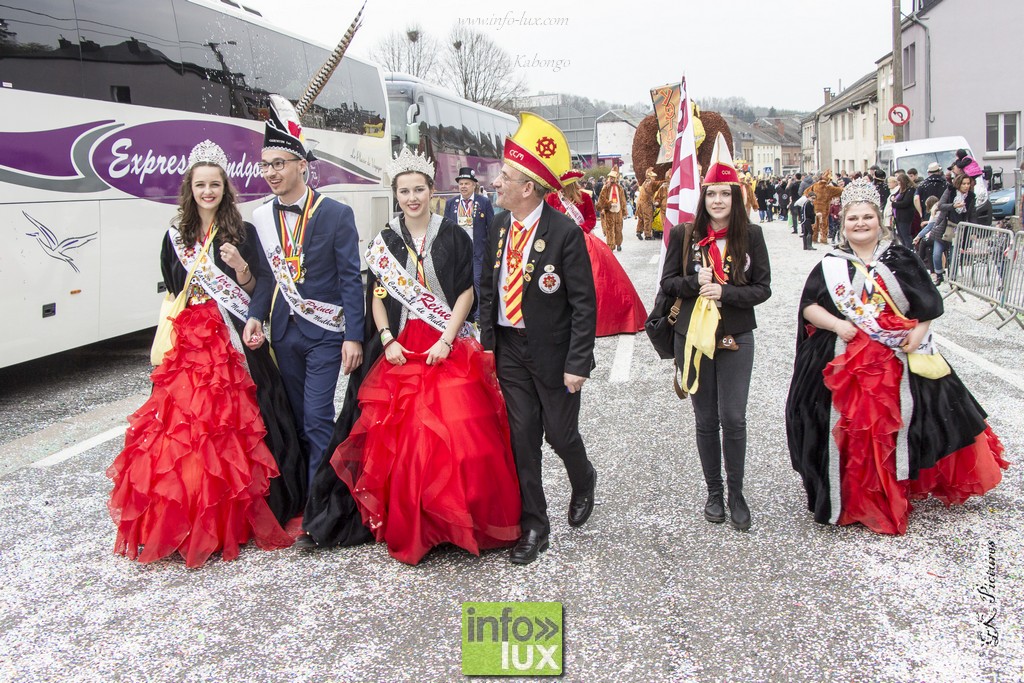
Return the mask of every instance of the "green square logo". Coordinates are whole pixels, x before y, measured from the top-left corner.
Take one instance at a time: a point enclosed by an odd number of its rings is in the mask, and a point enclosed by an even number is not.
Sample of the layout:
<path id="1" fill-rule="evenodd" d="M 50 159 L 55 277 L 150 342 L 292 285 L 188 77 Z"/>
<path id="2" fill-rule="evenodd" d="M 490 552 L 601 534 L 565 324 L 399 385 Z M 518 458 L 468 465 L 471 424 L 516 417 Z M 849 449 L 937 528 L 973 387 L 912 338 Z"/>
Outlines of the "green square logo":
<path id="1" fill-rule="evenodd" d="M 462 671 L 463 675 L 557 676 L 562 674 L 563 653 L 562 604 L 558 602 L 464 602 L 462 606 Z"/>

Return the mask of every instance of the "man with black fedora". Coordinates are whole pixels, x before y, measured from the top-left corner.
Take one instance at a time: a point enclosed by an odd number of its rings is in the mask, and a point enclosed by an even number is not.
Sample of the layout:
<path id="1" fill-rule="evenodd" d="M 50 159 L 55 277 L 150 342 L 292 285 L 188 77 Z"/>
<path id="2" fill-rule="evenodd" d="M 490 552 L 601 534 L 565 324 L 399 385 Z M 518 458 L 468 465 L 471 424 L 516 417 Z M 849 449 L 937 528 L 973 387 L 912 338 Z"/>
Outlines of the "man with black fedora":
<path id="1" fill-rule="evenodd" d="M 481 277 L 483 260 L 489 228 L 494 218 L 494 212 L 490 201 L 486 196 L 477 192 L 479 182 L 472 167 L 462 167 L 456 178 L 460 195 L 450 198 L 446 203 L 444 216 L 454 222 L 467 231 L 473 242 L 474 303 L 473 310 L 478 312 L 479 306 Z"/>

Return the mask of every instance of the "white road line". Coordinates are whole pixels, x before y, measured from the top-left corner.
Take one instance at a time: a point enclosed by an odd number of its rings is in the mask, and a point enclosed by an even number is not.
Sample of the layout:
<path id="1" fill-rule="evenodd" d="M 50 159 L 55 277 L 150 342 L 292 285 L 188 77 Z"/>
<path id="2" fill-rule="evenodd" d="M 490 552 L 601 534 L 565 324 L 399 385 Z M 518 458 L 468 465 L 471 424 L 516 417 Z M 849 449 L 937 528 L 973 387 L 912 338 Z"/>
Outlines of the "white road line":
<path id="1" fill-rule="evenodd" d="M 1024 378 L 1010 372 L 1006 369 L 955 343 L 938 334 L 933 334 L 933 338 L 939 345 L 1008 383 L 1024 392 Z"/>
<path id="2" fill-rule="evenodd" d="M 656 265 L 659 263 L 660 257 L 661 259 L 660 254 L 656 254 L 649 259 L 649 265 Z"/>
<path id="3" fill-rule="evenodd" d="M 617 346 L 609 377 L 609 383 L 624 383 L 629 381 L 630 375 L 631 363 L 633 355 L 635 335 L 627 335 L 623 334 L 618 336 Z"/>
<path id="4" fill-rule="evenodd" d="M 30 466 L 34 468 L 43 468 L 58 464 L 72 458 L 93 448 L 125 434 L 126 426 L 120 426 L 108 430 L 100 434 L 90 438 L 33 463 Z"/>

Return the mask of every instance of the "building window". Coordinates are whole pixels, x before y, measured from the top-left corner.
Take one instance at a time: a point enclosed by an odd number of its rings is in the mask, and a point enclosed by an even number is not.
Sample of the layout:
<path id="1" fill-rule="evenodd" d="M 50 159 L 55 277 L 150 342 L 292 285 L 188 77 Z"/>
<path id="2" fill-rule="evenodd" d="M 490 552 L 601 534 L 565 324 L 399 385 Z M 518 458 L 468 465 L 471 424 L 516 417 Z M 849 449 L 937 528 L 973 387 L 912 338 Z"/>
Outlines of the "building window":
<path id="1" fill-rule="evenodd" d="M 911 43 L 903 48 L 903 86 L 906 87 L 914 85 L 916 80 L 916 43 Z"/>
<path id="2" fill-rule="evenodd" d="M 1018 145 L 1020 112 L 1004 112 L 1002 113 L 986 113 L 986 152 L 1014 152 Z"/>

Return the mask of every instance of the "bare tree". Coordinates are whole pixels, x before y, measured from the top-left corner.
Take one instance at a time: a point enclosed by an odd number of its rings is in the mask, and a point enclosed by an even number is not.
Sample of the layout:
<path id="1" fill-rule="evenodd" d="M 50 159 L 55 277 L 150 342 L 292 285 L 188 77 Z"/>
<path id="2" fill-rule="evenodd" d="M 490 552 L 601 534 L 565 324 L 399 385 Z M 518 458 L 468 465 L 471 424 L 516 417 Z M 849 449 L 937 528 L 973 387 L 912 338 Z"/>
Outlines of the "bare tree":
<path id="1" fill-rule="evenodd" d="M 447 49 L 441 64 L 442 81 L 464 98 L 493 108 L 512 113 L 512 100 L 526 89 L 525 78 L 516 72 L 516 64 L 511 56 L 484 34 L 457 24 L 449 32 Z"/>
<path id="2" fill-rule="evenodd" d="M 409 25 L 404 32 L 394 31 L 379 42 L 370 53 L 371 58 L 387 70 L 406 73 L 430 81 L 437 75 L 439 47 L 436 40 L 417 25 Z"/>

